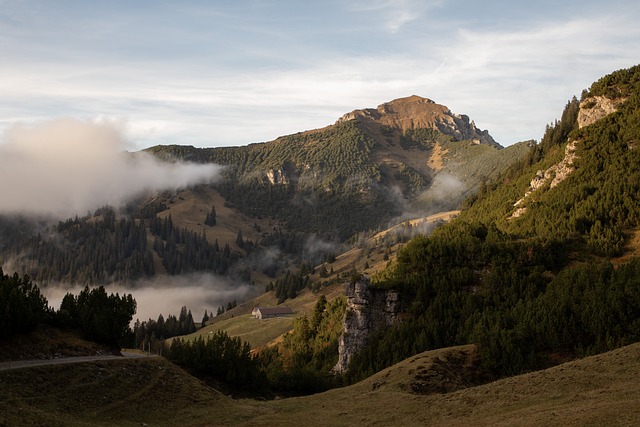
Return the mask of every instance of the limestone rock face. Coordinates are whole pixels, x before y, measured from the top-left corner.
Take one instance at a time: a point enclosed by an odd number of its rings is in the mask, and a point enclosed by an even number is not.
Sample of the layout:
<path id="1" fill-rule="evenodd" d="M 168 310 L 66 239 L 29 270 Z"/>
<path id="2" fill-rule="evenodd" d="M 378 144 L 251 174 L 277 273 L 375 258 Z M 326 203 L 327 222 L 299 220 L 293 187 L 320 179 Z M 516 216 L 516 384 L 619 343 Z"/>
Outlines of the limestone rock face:
<path id="1" fill-rule="evenodd" d="M 526 203 L 532 195 L 534 193 L 539 190 L 543 190 L 548 183 L 550 188 L 554 188 L 568 177 L 574 170 L 574 163 L 577 158 L 576 146 L 580 141 L 572 140 L 567 144 L 563 160 L 547 169 L 538 171 L 531 181 L 529 189 L 525 192 L 524 196 L 513 205 L 516 209 L 508 219 L 518 218 L 527 212 Z M 627 98 L 612 99 L 602 96 L 592 96 L 580 102 L 580 106 L 578 114 L 578 127 L 582 128 L 590 125 L 612 113 L 616 112 L 620 104 L 624 102 Z"/>
<path id="2" fill-rule="evenodd" d="M 529 189 L 525 192 L 524 196 L 513 205 L 516 209 L 510 217 L 510 219 L 517 218 L 526 213 L 526 208 L 525 203 L 533 193 L 544 188 L 548 183 L 550 188 L 554 188 L 568 177 L 574 170 L 574 163 L 577 158 L 576 149 L 578 141 L 572 140 L 567 145 L 565 149 L 565 157 L 558 163 L 545 170 L 539 170 L 531 181 Z"/>
<path id="3" fill-rule="evenodd" d="M 616 112 L 620 104 L 626 100 L 626 98 L 612 99 L 602 96 L 593 96 L 581 101 L 578 116 L 578 124 L 580 129 L 591 124 L 603 118 L 612 113 Z"/>
<path id="4" fill-rule="evenodd" d="M 445 106 L 436 103 L 429 99 L 413 95 L 409 97 L 397 99 L 393 101 L 379 105 L 376 109 L 368 109 L 356 110 L 346 114 L 339 119 L 337 123 L 355 119 L 376 122 L 384 126 L 390 126 L 400 128 L 404 131 L 410 129 L 429 128 L 437 130 L 458 140 L 472 140 L 479 144 L 486 144 L 501 148 L 486 130 L 482 131 L 478 129 L 473 121 L 466 115 L 457 115 L 453 113 Z"/>
<path id="5" fill-rule="evenodd" d="M 343 332 L 339 344 L 339 359 L 333 371 L 337 373 L 342 373 L 346 372 L 351 357 L 365 346 L 373 333 L 381 328 L 398 322 L 398 314 L 400 310 L 399 297 L 397 292 L 390 290 L 380 289 L 372 287 L 368 278 L 364 276 L 354 283 L 349 282 L 345 284 L 345 294 L 347 298 L 347 306 L 343 322 Z"/>
<path id="6" fill-rule="evenodd" d="M 287 185 L 290 183 L 288 178 L 285 173 L 282 169 L 274 169 L 267 171 L 266 175 L 269 182 L 273 185 Z"/>
<path id="7" fill-rule="evenodd" d="M 265 174 L 268 181 L 271 185 L 289 185 L 294 183 L 298 181 L 298 171 L 296 165 L 292 162 L 286 161 L 278 168 L 267 170 Z"/>

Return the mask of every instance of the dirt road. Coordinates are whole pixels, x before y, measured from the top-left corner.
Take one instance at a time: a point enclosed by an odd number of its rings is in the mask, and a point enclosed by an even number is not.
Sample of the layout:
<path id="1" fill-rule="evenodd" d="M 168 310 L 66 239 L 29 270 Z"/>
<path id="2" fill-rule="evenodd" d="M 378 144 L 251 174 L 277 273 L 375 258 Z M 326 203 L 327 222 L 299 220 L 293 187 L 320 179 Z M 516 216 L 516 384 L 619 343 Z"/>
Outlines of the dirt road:
<path id="1" fill-rule="evenodd" d="M 127 358 L 138 358 L 157 357 L 156 355 L 152 355 L 126 352 L 122 352 L 122 356 L 105 355 L 70 357 L 63 357 L 52 359 L 22 360 L 13 361 L 0 363 L 0 371 L 14 369 L 26 368 L 39 366 L 90 362 L 110 360 L 121 360 Z"/>

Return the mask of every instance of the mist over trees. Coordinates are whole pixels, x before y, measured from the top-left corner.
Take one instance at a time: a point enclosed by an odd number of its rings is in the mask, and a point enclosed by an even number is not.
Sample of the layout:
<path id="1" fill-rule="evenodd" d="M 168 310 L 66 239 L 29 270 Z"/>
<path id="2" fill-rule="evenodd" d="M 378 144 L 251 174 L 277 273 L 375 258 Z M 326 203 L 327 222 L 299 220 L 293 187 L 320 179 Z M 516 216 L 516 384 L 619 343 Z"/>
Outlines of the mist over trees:
<path id="1" fill-rule="evenodd" d="M 199 271 L 209 271 L 219 274 L 226 274 L 239 258 L 239 254 L 232 252 L 228 244 L 221 248 L 216 242 L 209 242 L 204 233 L 198 233 L 174 226 L 171 216 L 163 219 L 154 216 L 146 220 L 118 216 L 113 208 L 104 207 L 92 214 L 81 218 L 77 217 L 60 222 L 37 233 L 15 233 L 6 240 L 5 256 L 10 259 L 17 259 L 37 283 L 90 283 L 129 282 L 155 275 L 153 256 L 154 251 L 160 258 L 163 266 L 169 274 L 177 275 Z"/>
<path id="2" fill-rule="evenodd" d="M 134 339 L 133 346 L 142 350 L 149 349 L 154 351 L 158 350 L 165 339 L 171 338 L 177 336 L 190 334 L 196 331 L 196 327 L 191 310 L 188 310 L 186 306 L 182 306 L 179 316 L 169 314 L 166 318 L 160 313 L 157 320 L 150 319 L 146 321 L 141 322 L 137 320 L 134 325 L 133 330 Z"/>
<path id="3" fill-rule="evenodd" d="M 32 332 L 42 323 L 79 331 L 85 339 L 114 347 L 124 344 L 130 334 L 130 323 L 136 311 L 136 302 L 131 295 L 108 294 L 102 286 L 92 289 L 87 287 L 76 296 L 68 292 L 63 299 L 58 311 L 48 306 L 48 302 L 37 286 L 33 284 L 28 276 L 19 277 L 17 273 L 12 276 L 5 275 L 0 268 L 0 338 L 7 338 Z"/>
<path id="4" fill-rule="evenodd" d="M 243 147 L 198 148 L 175 146 L 158 146 L 130 156 L 134 165 L 141 158 L 154 157 L 160 172 L 169 163 L 186 171 L 192 171 L 181 161 L 194 162 L 193 171 L 199 183 L 204 170 L 223 179 L 208 184 L 224 197 L 225 206 L 255 219 L 272 218 L 279 224 L 272 229 L 259 231 L 260 237 L 254 241 L 248 240 L 246 230 L 238 229 L 235 242 L 207 242 L 206 235 L 212 226 L 221 229 L 215 205 L 211 204 L 201 213 L 202 231 L 175 226 L 172 218 L 159 215 L 171 203 L 162 192 L 150 198 L 127 199 L 128 203 L 123 213 L 107 206 L 89 214 L 42 227 L 25 234 L 12 232 L 0 223 L 3 240 L 0 244 L 0 257 L 15 263 L 17 270 L 25 271 L 38 283 L 106 284 L 110 282 L 131 282 L 167 272 L 172 275 L 203 271 L 224 275 L 235 274 L 243 280 L 251 281 L 250 267 L 236 265 L 242 256 L 248 256 L 257 249 L 267 251 L 275 247 L 296 263 L 317 262 L 316 255 L 304 252 L 309 235 L 337 246 L 357 233 L 376 229 L 402 213 L 409 202 L 435 183 L 428 170 L 419 170 L 404 162 L 397 167 L 379 164 L 380 153 L 393 147 L 401 151 L 419 150 L 426 156 L 438 143 L 473 171 L 461 188 L 473 189 L 479 176 L 489 176 L 504 167 L 507 158 L 497 158 L 508 152 L 517 157 L 522 150 L 500 150 L 487 146 L 480 147 L 470 141 L 458 141 L 434 129 L 407 129 L 386 127 L 378 132 L 353 119 L 320 130 L 285 136 L 271 142 Z M 288 266 L 273 263 L 259 267 L 260 271 L 274 278 Z M 451 209 L 464 194 L 460 195 L 439 200 Z M 421 204 L 441 208 L 431 193 Z"/>
<path id="5" fill-rule="evenodd" d="M 58 323 L 68 328 L 79 329 L 85 339 L 96 342 L 118 347 L 123 344 L 123 340 L 130 331 L 130 324 L 136 311 L 136 303 L 131 294 L 120 296 L 116 294 L 107 294 L 105 288 L 101 286 L 93 289 L 87 287 L 76 296 L 70 293 L 66 294 L 61 303 L 60 310 L 56 313 Z"/>

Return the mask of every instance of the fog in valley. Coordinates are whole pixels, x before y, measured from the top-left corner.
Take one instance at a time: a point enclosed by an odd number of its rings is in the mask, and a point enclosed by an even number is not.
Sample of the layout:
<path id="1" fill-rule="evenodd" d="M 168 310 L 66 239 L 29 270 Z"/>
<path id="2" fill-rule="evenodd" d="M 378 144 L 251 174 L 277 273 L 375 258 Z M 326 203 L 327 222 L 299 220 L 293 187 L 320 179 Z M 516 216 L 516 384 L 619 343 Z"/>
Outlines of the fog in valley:
<path id="1" fill-rule="evenodd" d="M 238 283 L 223 277 L 205 273 L 194 273 L 189 275 L 175 276 L 161 276 L 146 280 L 141 280 L 129 285 L 114 283 L 105 286 L 107 293 L 131 294 L 137 303 L 137 312 L 133 319 L 143 321 L 150 319 L 156 320 L 161 313 L 165 318 L 170 314 L 178 315 L 182 306 L 186 306 L 192 313 L 195 322 L 199 322 L 205 311 L 215 314 L 218 307 L 222 306 L 226 307 L 227 303 L 235 300 L 239 303 L 252 298 L 265 291 L 248 284 Z M 57 310 L 65 294 L 69 292 L 76 295 L 85 287 L 80 285 L 68 286 L 60 284 L 47 286 L 41 288 L 50 305 Z"/>
<path id="2" fill-rule="evenodd" d="M 0 214 L 30 214 L 64 219 L 77 215 L 81 216 L 104 205 L 121 206 L 132 198 L 149 191 L 158 191 L 181 188 L 196 184 L 213 182 L 219 178 L 221 167 L 213 164 L 201 165 L 179 162 L 171 163 L 161 162 L 146 153 L 127 153 L 128 144 L 123 135 L 122 125 L 115 122 L 68 119 L 59 119 L 32 125 L 17 125 L 5 132 L 0 143 Z"/>

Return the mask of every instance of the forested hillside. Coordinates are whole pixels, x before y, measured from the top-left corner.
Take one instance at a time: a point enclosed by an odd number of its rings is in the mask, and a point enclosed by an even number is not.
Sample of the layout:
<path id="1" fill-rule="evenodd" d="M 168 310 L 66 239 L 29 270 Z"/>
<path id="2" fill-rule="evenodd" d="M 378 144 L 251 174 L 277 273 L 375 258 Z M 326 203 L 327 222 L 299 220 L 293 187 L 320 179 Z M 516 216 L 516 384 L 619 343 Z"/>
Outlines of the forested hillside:
<path id="1" fill-rule="evenodd" d="M 492 177 L 526 154 L 528 147 L 526 142 L 503 149 L 495 144 L 485 144 L 479 139 L 463 139 L 461 131 L 447 135 L 436 127 L 406 127 L 387 124 L 386 114 L 376 117 L 348 115 L 333 125 L 322 129 L 285 136 L 264 144 L 253 144 L 246 147 L 200 149 L 180 146 L 157 146 L 148 151 L 165 160 L 176 159 L 224 164 L 226 177 L 219 189 L 229 204 L 240 211 L 255 217 L 270 216 L 284 221 L 290 230 L 317 233 L 329 239 L 342 241 L 359 231 L 386 226 L 391 219 L 401 215 L 417 203 L 422 211 L 430 213 L 455 208 L 465 196 L 475 191 L 483 181 Z M 415 106 L 397 119 L 421 121 L 432 120 L 430 107 L 432 103 L 417 96 L 384 103 L 385 109 Z M 446 176 L 451 185 L 430 192 L 439 176 Z"/>
<path id="2" fill-rule="evenodd" d="M 640 152 L 637 145 L 640 138 L 640 66 L 604 77 L 582 94 L 581 102 L 574 98 L 568 103 L 560 121 L 549 126 L 541 143 L 532 148 L 528 156 L 482 188 L 479 194 L 466 202 L 466 208 L 457 219 L 439 229 L 430 237 L 419 237 L 409 242 L 392 265 L 373 279 L 379 287 L 391 288 L 400 292 L 406 320 L 379 333 L 364 350 L 352 358 L 349 370 L 352 379 L 358 379 L 424 350 L 466 343 L 477 343 L 484 366 L 504 375 L 542 368 L 574 357 L 597 353 L 640 340 L 640 259 L 632 258 L 624 263 L 611 258 L 623 254 L 640 228 Z M 583 119 L 601 102 L 600 95 L 618 98 L 617 112 L 600 115 L 588 123 Z"/>
<path id="3" fill-rule="evenodd" d="M 4 340 L 33 332 L 42 324 L 79 332 L 83 338 L 115 348 L 121 345 L 130 343 L 132 333 L 130 323 L 136 311 L 137 304 L 131 295 L 108 294 L 103 286 L 92 289 L 85 287 L 77 296 L 70 293 L 66 294 L 57 311 L 48 305 L 47 299 L 42 295 L 40 290 L 26 275 L 21 277 L 17 274 L 7 275 L 0 269 L 0 339 Z"/>
<path id="4" fill-rule="evenodd" d="M 71 219 L 46 227 L 39 232 L 37 228 L 29 230 L 28 226 L 37 227 L 31 222 L 22 233 L 5 238 L 4 257 L 21 265 L 21 271 L 40 283 L 108 283 L 113 281 L 124 282 L 155 275 L 154 254 L 160 258 L 163 269 L 171 275 L 203 270 L 223 274 L 238 260 L 238 254 L 232 252 L 228 245 L 221 247 L 216 242 L 210 243 L 204 235 L 174 226 L 171 217 L 161 219 L 154 217 L 150 219 L 138 218 L 131 219 L 121 216 L 117 218 L 113 208 L 106 207 L 84 217 Z M 4 220 L 8 228 L 15 223 L 15 219 Z"/>

